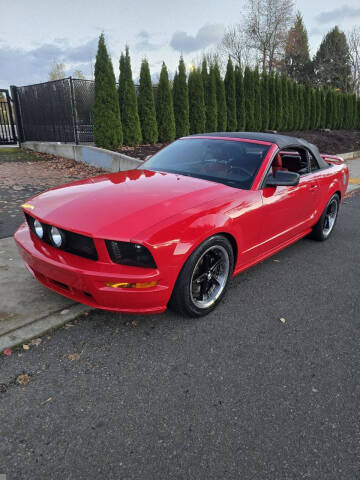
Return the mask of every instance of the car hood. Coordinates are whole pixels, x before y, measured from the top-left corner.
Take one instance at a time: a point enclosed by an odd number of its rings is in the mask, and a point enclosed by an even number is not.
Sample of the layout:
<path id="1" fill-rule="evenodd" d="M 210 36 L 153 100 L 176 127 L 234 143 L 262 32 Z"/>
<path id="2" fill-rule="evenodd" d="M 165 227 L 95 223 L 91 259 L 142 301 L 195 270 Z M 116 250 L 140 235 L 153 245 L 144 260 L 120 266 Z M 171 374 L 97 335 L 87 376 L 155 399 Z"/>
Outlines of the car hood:
<path id="1" fill-rule="evenodd" d="M 160 222 L 185 210 L 223 195 L 230 188 L 225 185 L 195 178 L 169 173 L 140 170 L 131 170 L 122 172 L 85 179 L 44 192 L 32 198 L 29 203 L 34 207 L 30 210 L 25 210 L 46 223 L 93 237 L 123 240 L 130 239 L 138 233 Z"/>

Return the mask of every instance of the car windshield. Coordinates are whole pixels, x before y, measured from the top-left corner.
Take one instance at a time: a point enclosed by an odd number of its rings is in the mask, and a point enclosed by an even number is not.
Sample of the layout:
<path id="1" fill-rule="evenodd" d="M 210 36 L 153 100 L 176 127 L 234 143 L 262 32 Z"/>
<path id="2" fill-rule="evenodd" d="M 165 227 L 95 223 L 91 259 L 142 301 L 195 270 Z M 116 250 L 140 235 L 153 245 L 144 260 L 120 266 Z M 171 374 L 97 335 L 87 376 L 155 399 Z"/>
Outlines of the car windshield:
<path id="1" fill-rule="evenodd" d="M 142 169 L 179 174 L 203 179 L 224 184 L 233 187 L 243 189 L 250 189 L 257 173 L 269 149 L 269 145 L 260 144 L 243 141 L 199 138 L 195 139 L 188 138 L 175 141 L 152 157 L 138 168 Z"/>

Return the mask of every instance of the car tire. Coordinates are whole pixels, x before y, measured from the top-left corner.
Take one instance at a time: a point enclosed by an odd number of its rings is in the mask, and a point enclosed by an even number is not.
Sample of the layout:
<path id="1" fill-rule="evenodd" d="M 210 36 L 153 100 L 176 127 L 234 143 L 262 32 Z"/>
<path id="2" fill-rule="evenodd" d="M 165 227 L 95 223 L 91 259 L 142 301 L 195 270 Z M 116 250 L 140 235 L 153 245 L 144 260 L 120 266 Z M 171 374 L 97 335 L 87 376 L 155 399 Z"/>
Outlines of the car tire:
<path id="1" fill-rule="evenodd" d="M 339 195 L 335 193 L 330 199 L 327 204 L 320 218 L 314 227 L 310 235 L 314 239 L 318 241 L 323 241 L 327 240 L 330 236 L 335 226 L 338 215 L 340 202 Z"/>
<path id="2" fill-rule="evenodd" d="M 229 240 L 222 235 L 215 235 L 204 241 L 189 257 L 185 263 L 178 277 L 169 303 L 169 307 L 179 313 L 192 317 L 200 317 L 208 314 L 213 311 L 223 298 L 234 268 L 234 255 L 232 246 Z"/>

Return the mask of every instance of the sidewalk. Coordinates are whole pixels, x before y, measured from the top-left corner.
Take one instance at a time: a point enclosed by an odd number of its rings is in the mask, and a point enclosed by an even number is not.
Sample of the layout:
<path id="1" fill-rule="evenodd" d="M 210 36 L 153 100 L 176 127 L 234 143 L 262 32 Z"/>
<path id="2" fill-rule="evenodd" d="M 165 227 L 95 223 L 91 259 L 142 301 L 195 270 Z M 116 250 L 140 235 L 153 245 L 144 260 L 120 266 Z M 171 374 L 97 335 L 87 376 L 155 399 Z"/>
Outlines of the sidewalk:
<path id="1" fill-rule="evenodd" d="M 13 347 L 43 334 L 47 331 L 66 323 L 85 312 L 91 310 L 91 308 L 75 302 L 53 292 L 39 284 L 29 273 L 24 266 L 23 262 L 18 253 L 12 237 L 0 239 L 0 352 L 7 348 Z M 350 181 L 347 192 L 348 194 L 360 189 L 360 157 L 347 161 L 350 172 Z"/>

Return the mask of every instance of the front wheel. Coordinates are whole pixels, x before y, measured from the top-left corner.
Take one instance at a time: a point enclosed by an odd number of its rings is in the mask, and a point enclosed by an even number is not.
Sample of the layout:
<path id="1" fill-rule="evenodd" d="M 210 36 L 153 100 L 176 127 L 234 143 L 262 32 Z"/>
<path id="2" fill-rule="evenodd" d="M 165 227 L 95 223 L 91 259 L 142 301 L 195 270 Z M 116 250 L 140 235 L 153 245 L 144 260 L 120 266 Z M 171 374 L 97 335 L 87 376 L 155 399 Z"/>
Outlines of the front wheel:
<path id="1" fill-rule="evenodd" d="M 190 256 L 184 265 L 180 273 L 174 288 L 169 304 L 170 307 L 179 312 L 194 317 L 202 316 L 209 313 L 214 309 L 224 296 L 227 285 L 233 271 L 234 265 L 234 256 L 231 244 L 224 236 L 216 235 L 204 241 Z"/>
<path id="2" fill-rule="evenodd" d="M 334 194 L 330 199 L 325 208 L 319 220 L 312 230 L 311 237 L 319 241 L 323 241 L 327 240 L 332 232 L 336 222 L 339 210 L 339 198 L 338 194 Z"/>

